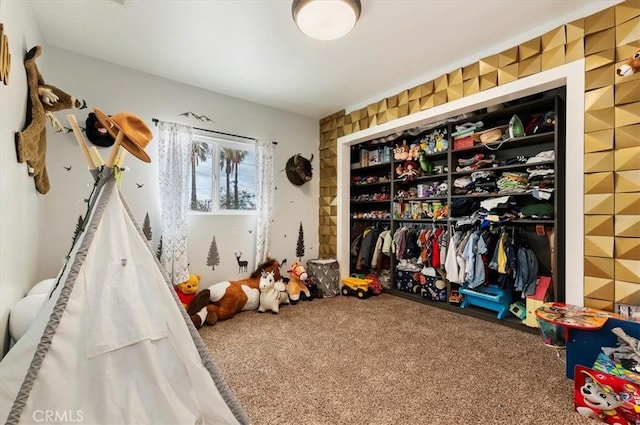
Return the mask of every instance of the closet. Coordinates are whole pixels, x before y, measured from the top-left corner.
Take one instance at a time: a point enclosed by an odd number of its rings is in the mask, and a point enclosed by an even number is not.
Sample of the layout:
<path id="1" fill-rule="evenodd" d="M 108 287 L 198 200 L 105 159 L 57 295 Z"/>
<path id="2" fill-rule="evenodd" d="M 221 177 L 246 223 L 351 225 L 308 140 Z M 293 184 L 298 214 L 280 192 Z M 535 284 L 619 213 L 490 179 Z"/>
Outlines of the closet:
<path id="1" fill-rule="evenodd" d="M 351 255 L 350 274 L 377 274 L 388 292 L 463 313 L 497 320 L 510 325 L 522 326 L 524 319 L 519 313 L 526 304 L 526 295 L 532 295 L 540 281 L 551 282 L 546 295 L 549 300 L 564 301 L 564 241 L 555 236 L 564 233 L 564 173 L 565 139 L 565 90 L 560 88 L 460 115 L 455 115 L 381 138 L 351 146 L 350 227 Z"/>

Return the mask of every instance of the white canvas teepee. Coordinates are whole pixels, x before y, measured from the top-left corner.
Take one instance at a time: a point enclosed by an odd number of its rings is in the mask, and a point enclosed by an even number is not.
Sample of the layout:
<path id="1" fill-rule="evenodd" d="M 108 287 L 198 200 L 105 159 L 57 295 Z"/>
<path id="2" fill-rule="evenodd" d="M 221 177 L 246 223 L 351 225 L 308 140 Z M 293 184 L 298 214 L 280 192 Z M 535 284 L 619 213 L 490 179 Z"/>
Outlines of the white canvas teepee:
<path id="1" fill-rule="evenodd" d="M 129 211 L 109 168 L 105 168 L 98 183 L 83 233 L 78 238 L 56 287 L 29 330 L 0 363 L 0 420 L 10 424 L 47 423 L 124 424 L 226 424 L 249 423 L 245 413 L 221 377 L 198 334 L 176 296 L 155 256 Z"/>

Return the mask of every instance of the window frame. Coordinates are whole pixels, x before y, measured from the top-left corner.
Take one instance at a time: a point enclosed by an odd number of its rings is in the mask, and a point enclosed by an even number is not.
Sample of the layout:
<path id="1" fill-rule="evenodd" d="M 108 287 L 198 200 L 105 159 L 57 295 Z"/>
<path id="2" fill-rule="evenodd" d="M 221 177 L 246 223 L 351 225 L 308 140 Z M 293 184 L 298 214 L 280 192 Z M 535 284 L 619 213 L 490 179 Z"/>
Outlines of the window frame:
<path id="1" fill-rule="evenodd" d="M 213 146 L 211 159 L 212 163 L 211 200 L 211 211 L 199 211 L 191 209 L 191 202 L 189 202 L 189 210 L 186 212 L 191 215 L 239 216 L 255 216 L 257 213 L 257 207 L 251 210 L 231 209 L 219 209 L 220 198 L 219 187 L 221 179 L 220 175 L 221 171 L 219 165 L 221 148 L 229 148 L 248 151 L 252 152 L 255 157 L 255 143 L 231 137 L 223 137 L 204 134 L 194 134 L 190 144 L 199 143 L 208 143 Z M 254 182 L 254 193 L 257 198 L 257 177 Z M 191 173 L 191 162 L 188 167 Z M 189 189 L 189 197 L 191 194 L 191 186 Z M 253 165 L 257 173 L 256 164 Z"/>

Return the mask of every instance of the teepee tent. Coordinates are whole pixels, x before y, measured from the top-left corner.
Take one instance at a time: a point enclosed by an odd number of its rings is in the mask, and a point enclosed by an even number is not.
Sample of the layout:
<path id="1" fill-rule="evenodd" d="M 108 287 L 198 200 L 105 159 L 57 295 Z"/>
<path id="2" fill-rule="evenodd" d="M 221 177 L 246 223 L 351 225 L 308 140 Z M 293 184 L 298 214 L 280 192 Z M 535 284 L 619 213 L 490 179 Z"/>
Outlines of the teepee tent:
<path id="1" fill-rule="evenodd" d="M 0 362 L 0 420 L 10 424 L 40 423 L 44 422 L 102 424 L 227 424 L 248 423 L 248 418 L 223 379 L 167 279 L 152 250 L 132 216 L 118 188 L 110 159 L 96 183 L 83 231 L 77 239 L 50 297 L 27 332 Z"/>

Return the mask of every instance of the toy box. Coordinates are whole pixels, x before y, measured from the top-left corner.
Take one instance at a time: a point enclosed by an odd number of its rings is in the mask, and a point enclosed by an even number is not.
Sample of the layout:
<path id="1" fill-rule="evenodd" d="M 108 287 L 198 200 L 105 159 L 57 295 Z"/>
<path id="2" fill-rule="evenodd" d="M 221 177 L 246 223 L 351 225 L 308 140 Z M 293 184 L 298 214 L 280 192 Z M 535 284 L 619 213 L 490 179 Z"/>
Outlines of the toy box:
<path id="1" fill-rule="evenodd" d="M 579 365 L 575 367 L 574 408 L 581 415 L 607 424 L 628 424 L 635 425 L 640 423 L 640 385 L 619 377 Z"/>
<path id="2" fill-rule="evenodd" d="M 471 147 L 474 145 L 474 137 L 473 135 L 469 135 L 458 139 L 455 139 L 453 143 L 453 149 L 456 150 Z"/>

